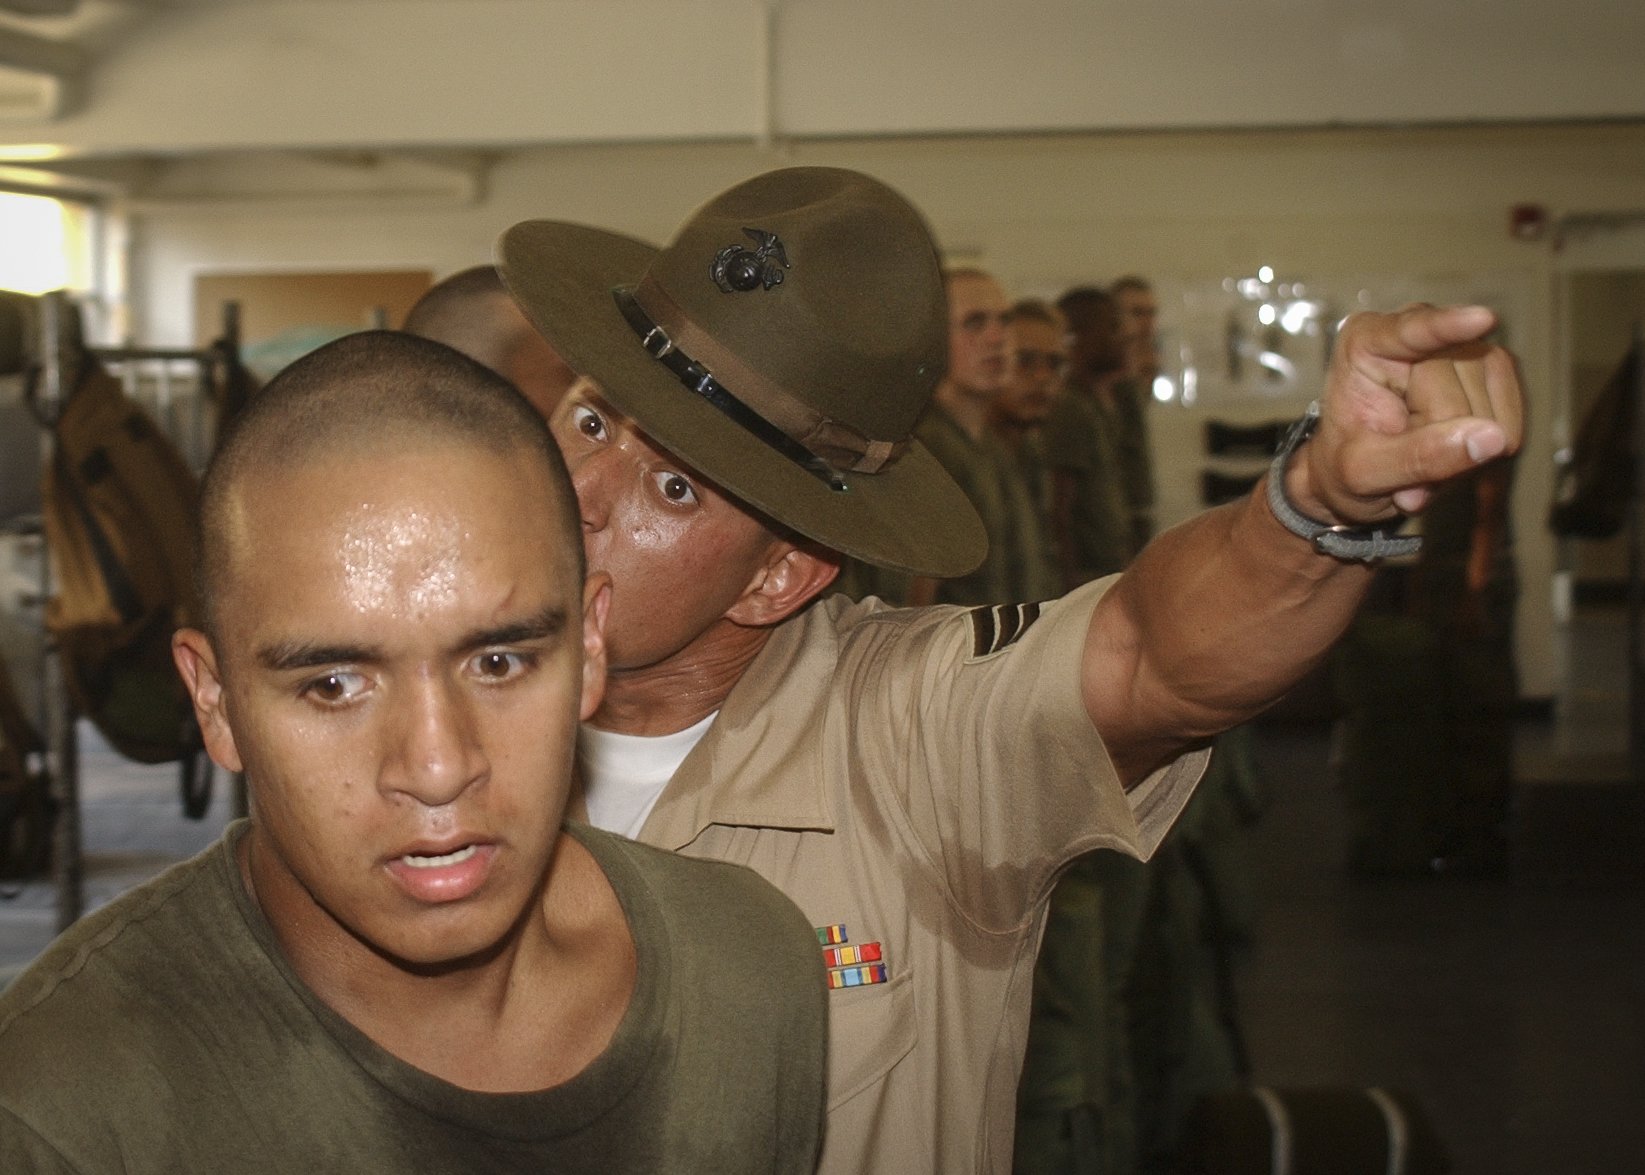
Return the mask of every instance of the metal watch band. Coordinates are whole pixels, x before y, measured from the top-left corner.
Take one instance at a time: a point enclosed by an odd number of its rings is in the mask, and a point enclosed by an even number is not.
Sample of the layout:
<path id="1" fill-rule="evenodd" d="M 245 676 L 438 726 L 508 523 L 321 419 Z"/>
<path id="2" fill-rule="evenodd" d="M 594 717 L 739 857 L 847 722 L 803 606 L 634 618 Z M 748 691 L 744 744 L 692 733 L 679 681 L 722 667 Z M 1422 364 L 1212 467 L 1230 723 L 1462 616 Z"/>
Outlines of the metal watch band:
<path id="1" fill-rule="evenodd" d="M 1290 532 L 1310 542 L 1317 552 L 1343 560 L 1373 562 L 1387 558 L 1415 554 L 1421 547 L 1421 536 L 1400 536 L 1397 531 L 1405 516 L 1399 516 L 1380 525 L 1365 527 L 1326 524 L 1302 514 L 1284 494 L 1284 478 L 1292 455 L 1313 432 L 1319 420 L 1320 404 L 1316 399 L 1286 435 L 1271 465 L 1267 485 L 1267 502 L 1276 519 Z"/>

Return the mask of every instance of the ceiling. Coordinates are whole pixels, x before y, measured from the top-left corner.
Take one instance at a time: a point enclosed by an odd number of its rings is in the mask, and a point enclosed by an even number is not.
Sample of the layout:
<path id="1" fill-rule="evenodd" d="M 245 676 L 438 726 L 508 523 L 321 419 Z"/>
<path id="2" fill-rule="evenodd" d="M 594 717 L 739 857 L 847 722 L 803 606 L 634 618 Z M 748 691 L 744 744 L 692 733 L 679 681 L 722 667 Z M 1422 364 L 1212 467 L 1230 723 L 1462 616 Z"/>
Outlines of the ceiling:
<path id="1" fill-rule="evenodd" d="M 1248 0 L 1235 6 L 1195 0 L 1026 0 L 521 0 L 0 0 L 0 163 L 106 173 L 226 152 L 503 152 L 520 146 L 906 136 L 1645 120 L 1645 74 L 1634 58 L 1645 37 L 1645 6 L 1631 0 L 1383 0 L 1375 5 L 1334 0 Z"/>

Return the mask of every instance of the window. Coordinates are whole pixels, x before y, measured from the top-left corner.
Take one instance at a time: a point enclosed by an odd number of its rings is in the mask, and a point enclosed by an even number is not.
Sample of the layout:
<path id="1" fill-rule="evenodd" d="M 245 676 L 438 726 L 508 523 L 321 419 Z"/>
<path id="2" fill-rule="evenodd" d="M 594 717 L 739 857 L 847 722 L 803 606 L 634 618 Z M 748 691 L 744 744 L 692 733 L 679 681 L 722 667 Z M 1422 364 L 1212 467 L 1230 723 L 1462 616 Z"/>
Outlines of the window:
<path id="1" fill-rule="evenodd" d="M 93 211 L 88 205 L 38 195 L 0 191 L 0 288 L 36 295 L 56 288 L 88 293 L 96 287 Z"/>

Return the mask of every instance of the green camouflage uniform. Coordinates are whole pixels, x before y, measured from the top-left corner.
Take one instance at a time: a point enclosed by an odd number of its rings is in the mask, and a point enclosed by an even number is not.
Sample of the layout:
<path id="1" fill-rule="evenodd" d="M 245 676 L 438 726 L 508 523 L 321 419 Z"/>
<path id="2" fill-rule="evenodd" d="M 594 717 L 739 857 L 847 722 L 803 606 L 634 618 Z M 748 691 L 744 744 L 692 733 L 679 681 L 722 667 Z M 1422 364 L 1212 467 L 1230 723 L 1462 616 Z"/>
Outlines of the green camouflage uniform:
<path id="1" fill-rule="evenodd" d="M 988 536 L 989 550 L 982 564 L 968 575 L 938 581 L 935 602 L 968 605 L 1016 602 L 1010 566 L 1013 519 L 1005 478 L 1009 456 L 1001 443 L 990 432 L 980 440 L 973 439 L 945 409 L 933 401 L 916 425 L 915 436 L 932 452 L 976 508 Z"/>
<path id="2" fill-rule="evenodd" d="M 1241 728 L 1219 738 L 1217 752 L 1181 823 L 1147 866 L 1101 852 L 1076 860 L 1058 882 L 1035 976 L 1035 1001 L 1019 1098 L 1015 1170 L 1020 1174 L 1168 1171 L 1180 1125 L 1198 1098 L 1235 1084 L 1243 1061 L 1227 980 L 1228 952 L 1249 934 L 1249 891 L 1241 850 L 1256 800 L 1250 757 L 1250 730 Z M 1124 383 L 1115 389 L 1115 409 L 1106 412 L 1092 395 L 1077 390 L 1064 394 L 1046 427 L 1044 451 L 1048 468 L 1073 475 L 1076 491 L 1069 535 L 1078 574 L 1087 580 L 1124 569 L 1150 535 L 1155 491 L 1140 390 Z"/>
<path id="3" fill-rule="evenodd" d="M 1154 525 L 1155 483 L 1148 429 L 1147 412 L 1151 397 L 1150 389 L 1131 380 L 1124 380 L 1115 386 L 1113 393 L 1115 409 L 1111 418 L 1125 499 L 1130 512 L 1132 548 L 1138 552 L 1152 537 Z"/>
<path id="4" fill-rule="evenodd" d="M 1137 1147 L 1126 993 L 1149 882 L 1149 871 L 1138 862 L 1121 860 L 1116 854 L 1096 852 L 1073 861 L 1052 890 L 1047 925 L 1036 964 L 1033 1006 L 1023 1073 L 1019 1088 L 1014 1169 L 1022 1175 L 1135 1171 Z M 1055 474 L 1072 474 L 1076 488 L 1068 538 L 1080 579 L 1087 581 L 1122 570 L 1133 554 L 1130 516 L 1113 429 L 1093 396 L 1073 390 L 1061 396 L 1029 461 L 1044 463 L 1039 482 L 1048 509 Z"/>
<path id="5" fill-rule="evenodd" d="M 1067 542 L 1071 548 L 1074 574 L 1081 583 L 1120 571 L 1134 555 L 1131 510 L 1126 495 L 1115 432 L 1093 395 L 1072 389 L 1060 398 L 1043 433 L 1046 460 L 1053 473 L 1071 475 L 1075 484 L 1075 495 Z"/>
<path id="6" fill-rule="evenodd" d="M 1036 434 L 1022 437 L 1013 449 L 1002 442 L 1004 461 L 1002 482 L 1011 521 L 1008 532 L 1008 576 L 1012 592 L 1008 602 L 1049 600 L 1063 594 L 1051 540 L 1049 506 L 1049 471 L 1046 467 L 1042 443 Z"/>

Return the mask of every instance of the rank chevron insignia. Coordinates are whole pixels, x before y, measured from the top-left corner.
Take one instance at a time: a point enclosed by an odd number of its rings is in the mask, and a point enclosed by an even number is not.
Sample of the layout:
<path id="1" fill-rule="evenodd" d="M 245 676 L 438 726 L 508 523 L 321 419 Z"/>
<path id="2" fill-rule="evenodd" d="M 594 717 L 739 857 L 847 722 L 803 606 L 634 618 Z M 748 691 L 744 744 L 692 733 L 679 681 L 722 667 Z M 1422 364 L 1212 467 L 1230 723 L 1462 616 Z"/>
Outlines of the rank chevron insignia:
<path id="1" fill-rule="evenodd" d="M 972 609 L 969 614 L 973 637 L 972 660 L 990 657 L 1015 643 L 1040 616 L 1041 606 L 1037 603 L 984 606 Z"/>

